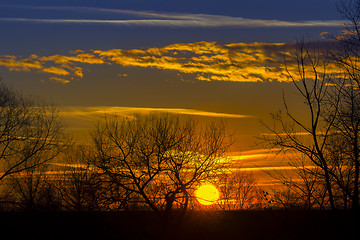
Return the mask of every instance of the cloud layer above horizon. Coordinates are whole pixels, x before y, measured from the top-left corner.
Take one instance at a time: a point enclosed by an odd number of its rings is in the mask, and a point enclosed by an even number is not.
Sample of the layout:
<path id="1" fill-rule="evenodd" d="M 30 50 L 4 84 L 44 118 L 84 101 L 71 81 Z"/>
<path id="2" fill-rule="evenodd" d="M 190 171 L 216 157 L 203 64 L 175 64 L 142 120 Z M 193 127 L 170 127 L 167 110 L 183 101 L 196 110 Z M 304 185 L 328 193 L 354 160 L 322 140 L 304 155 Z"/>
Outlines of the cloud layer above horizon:
<path id="1" fill-rule="evenodd" d="M 276 81 L 282 82 L 290 80 L 284 68 L 284 55 L 289 55 L 294 49 L 294 43 L 246 43 L 218 44 L 214 42 L 197 42 L 195 43 L 177 43 L 158 48 L 138 49 L 129 49 L 91 50 L 87 51 L 79 50 L 74 51 L 61 55 L 57 55 L 41 56 L 33 54 L 25 58 L 6 55 L 0 56 L 0 66 L 6 67 L 9 71 L 18 71 L 25 72 L 34 71 L 39 73 L 48 74 L 49 80 L 66 83 L 76 79 L 80 79 L 84 77 L 84 72 L 90 72 L 92 65 L 99 65 L 147 68 L 154 68 L 162 70 L 169 70 L 184 74 L 192 74 L 194 80 L 207 81 L 230 81 L 243 82 Z"/>

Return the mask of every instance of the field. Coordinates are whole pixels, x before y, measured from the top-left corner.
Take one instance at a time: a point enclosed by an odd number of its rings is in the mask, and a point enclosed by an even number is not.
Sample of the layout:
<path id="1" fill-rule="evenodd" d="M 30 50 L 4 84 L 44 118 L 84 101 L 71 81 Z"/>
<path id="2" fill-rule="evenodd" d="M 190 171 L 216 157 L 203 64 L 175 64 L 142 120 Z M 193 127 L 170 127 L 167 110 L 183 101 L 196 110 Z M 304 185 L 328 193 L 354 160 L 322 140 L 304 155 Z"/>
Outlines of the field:
<path id="1" fill-rule="evenodd" d="M 352 217 L 350 212 L 339 212 L 335 213 L 315 211 L 310 212 L 304 211 L 265 210 L 261 211 L 201 212 L 191 212 L 177 232 L 172 235 L 171 239 L 197 240 L 208 239 L 240 239 L 244 240 L 251 239 L 285 239 L 359 239 L 349 233 L 354 224 L 350 224 Z M 129 239 L 161 239 L 162 231 L 156 217 L 150 212 L 85 213 L 63 212 L 54 213 L 34 212 L 5 212 L 0 214 L 1 231 L 4 236 L 8 236 L 12 239 Z"/>

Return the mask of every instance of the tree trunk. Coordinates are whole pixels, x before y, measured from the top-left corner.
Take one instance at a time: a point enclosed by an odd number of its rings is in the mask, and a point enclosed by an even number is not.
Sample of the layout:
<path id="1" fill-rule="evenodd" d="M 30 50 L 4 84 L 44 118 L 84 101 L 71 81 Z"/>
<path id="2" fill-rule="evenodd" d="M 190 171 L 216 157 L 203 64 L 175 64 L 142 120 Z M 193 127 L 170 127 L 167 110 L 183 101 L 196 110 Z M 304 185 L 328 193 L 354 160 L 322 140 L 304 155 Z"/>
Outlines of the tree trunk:
<path id="1" fill-rule="evenodd" d="M 325 174 L 325 178 L 327 191 L 329 195 L 329 199 L 331 210 L 335 211 L 334 210 L 336 209 L 334 201 L 332 189 L 331 184 L 329 172 L 327 168 L 324 169 Z"/>

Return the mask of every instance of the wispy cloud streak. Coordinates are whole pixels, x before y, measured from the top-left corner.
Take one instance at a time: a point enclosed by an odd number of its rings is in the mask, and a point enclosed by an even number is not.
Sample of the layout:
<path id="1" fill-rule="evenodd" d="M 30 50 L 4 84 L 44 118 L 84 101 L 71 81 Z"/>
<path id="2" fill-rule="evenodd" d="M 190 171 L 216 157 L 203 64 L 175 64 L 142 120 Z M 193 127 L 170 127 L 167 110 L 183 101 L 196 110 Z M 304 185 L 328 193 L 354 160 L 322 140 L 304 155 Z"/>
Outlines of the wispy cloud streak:
<path id="1" fill-rule="evenodd" d="M 253 19 L 220 15 L 202 14 L 178 13 L 166 13 L 116 9 L 95 8 L 87 7 L 51 7 L 41 6 L 37 7 L 31 6 L 6 6 L 9 7 L 19 7 L 32 9 L 45 10 L 70 11 L 78 11 L 112 13 L 123 15 L 121 19 L 58 19 L 26 18 L 0 18 L 0 21 L 5 22 L 41 23 L 54 24 L 109 24 L 121 26 L 148 26 L 171 27 L 234 27 L 247 28 L 270 27 L 340 27 L 344 25 L 344 21 L 339 20 L 295 21 L 283 21 L 274 19 L 270 20 L 262 19 Z M 143 19 L 131 19 L 131 16 L 135 16 Z M 128 17 L 123 17 L 125 15 Z"/>
<path id="2" fill-rule="evenodd" d="M 194 109 L 168 108 L 151 108 L 129 107 L 108 107 L 104 106 L 102 107 L 61 107 L 60 114 L 64 117 L 71 117 L 79 119 L 83 119 L 91 121 L 97 121 L 106 114 L 115 115 L 119 115 L 127 117 L 133 117 L 133 114 L 138 114 L 161 113 L 166 113 L 184 115 L 196 116 L 200 117 L 223 118 L 251 118 L 254 116 L 248 115 L 232 114 L 224 113 L 203 111 Z"/>
<path id="3" fill-rule="evenodd" d="M 340 27 L 344 25 L 344 22 L 335 20 L 327 21 L 310 21 L 294 22 L 274 20 L 248 19 L 238 17 L 238 18 L 222 16 L 204 16 L 199 19 L 180 20 L 176 19 L 168 19 L 164 20 L 160 19 L 151 19 L 129 20 L 117 20 L 95 19 L 45 19 L 23 18 L 0 18 L 0 21 L 5 22 L 41 23 L 45 23 L 50 24 L 54 23 L 61 24 L 107 24 L 129 26 L 150 26 L 173 27 L 240 27 L 247 28 L 270 27 Z"/>

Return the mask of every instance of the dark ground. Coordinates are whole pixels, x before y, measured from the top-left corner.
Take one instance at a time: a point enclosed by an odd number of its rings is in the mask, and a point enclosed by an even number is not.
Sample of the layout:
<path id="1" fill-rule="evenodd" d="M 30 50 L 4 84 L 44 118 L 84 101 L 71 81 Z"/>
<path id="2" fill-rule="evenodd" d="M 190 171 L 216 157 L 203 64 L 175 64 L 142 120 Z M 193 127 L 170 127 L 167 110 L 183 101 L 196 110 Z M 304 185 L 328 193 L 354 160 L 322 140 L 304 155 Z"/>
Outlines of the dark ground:
<path id="1" fill-rule="evenodd" d="M 265 210 L 263 211 L 201 212 L 194 212 L 187 218 L 176 236 L 172 236 L 171 239 L 197 240 L 208 239 L 239 239 L 243 240 L 252 239 L 278 240 L 285 239 L 360 239 L 360 225 L 356 225 L 354 234 L 350 235 L 352 214 L 348 212 L 337 212 L 335 216 L 330 212 L 314 211 L 310 212 L 304 211 Z M 125 212 L 109 213 L 83 213 L 61 212 L 54 213 L 34 212 L 2 212 L 0 216 L 0 232 L 8 239 L 34 239 L 38 240 L 45 239 L 132 239 L 160 239 L 161 230 L 155 216 L 149 212 L 139 212 L 129 213 Z"/>

